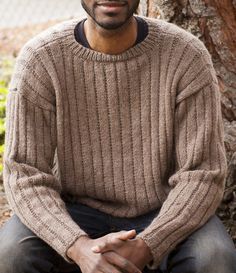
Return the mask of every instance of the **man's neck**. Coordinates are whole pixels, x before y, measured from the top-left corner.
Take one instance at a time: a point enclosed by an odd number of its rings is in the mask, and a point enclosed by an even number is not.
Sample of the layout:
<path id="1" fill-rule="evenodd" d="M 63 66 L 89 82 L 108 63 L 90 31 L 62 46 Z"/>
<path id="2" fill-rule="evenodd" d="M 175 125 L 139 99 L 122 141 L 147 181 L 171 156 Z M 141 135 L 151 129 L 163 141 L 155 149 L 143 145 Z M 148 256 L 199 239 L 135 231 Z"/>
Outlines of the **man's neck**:
<path id="1" fill-rule="evenodd" d="M 94 22 L 92 18 L 88 17 L 84 25 L 84 29 L 86 37 L 90 46 L 93 50 L 107 54 L 119 54 L 132 47 L 135 43 L 137 36 L 137 23 L 134 17 L 131 17 L 129 21 L 120 28 L 115 30 L 107 30 L 101 27 Z"/>

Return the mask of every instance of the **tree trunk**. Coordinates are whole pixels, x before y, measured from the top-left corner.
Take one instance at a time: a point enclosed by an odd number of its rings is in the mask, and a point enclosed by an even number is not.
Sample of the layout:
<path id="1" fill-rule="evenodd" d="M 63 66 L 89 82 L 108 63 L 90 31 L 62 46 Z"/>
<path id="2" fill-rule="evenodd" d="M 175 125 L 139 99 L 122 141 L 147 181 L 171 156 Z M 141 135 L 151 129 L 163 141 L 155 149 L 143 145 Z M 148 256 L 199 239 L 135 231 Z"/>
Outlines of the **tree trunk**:
<path id="1" fill-rule="evenodd" d="M 236 242 L 236 228 L 233 222 L 236 222 L 236 0 L 140 0 L 140 5 L 138 14 L 155 18 L 160 17 L 168 21 L 176 24 L 189 31 L 202 40 L 205 44 L 212 56 L 212 58 L 217 74 L 219 82 L 220 90 L 222 94 L 222 107 L 225 129 L 225 145 L 227 153 L 228 165 L 228 171 L 226 187 L 224 198 L 221 206 L 218 211 L 218 214 L 224 222 Z"/>

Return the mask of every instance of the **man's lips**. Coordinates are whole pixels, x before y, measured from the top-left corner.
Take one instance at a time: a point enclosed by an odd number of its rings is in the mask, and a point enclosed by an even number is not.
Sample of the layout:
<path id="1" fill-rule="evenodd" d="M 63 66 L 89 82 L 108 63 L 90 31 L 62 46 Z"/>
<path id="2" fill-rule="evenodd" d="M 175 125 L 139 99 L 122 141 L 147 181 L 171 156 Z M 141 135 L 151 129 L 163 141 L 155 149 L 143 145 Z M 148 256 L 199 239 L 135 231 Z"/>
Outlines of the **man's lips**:
<path id="1" fill-rule="evenodd" d="M 106 8 L 110 9 L 108 8 L 113 9 L 111 8 L 115 9 L 119 9 L 125 6 L 126 4 L 126 2 L 122 1 L 101 1 L 97 3 L 97 6 Z"/>
<path id="2" fill-rule="evenodd" d="M 102 12 L 106 14 L 107 13 L 115 13 L 117 14 L 121 12 L 122 10 L 127 4 L 125 1 L 99 1 L 97 4 L 97 6 Z"/>
<path id="3" fill-rule="evenodd" d="M 127 4 L 125 3 L 127 2 L 122 1 L 118 2 L 119 1 L 108 1 L 110 2 L 106 1 L 100 1 L 102 2 L 98 2 L 97 5 L 99 6 L 114 7 L 121 7 Z"/>

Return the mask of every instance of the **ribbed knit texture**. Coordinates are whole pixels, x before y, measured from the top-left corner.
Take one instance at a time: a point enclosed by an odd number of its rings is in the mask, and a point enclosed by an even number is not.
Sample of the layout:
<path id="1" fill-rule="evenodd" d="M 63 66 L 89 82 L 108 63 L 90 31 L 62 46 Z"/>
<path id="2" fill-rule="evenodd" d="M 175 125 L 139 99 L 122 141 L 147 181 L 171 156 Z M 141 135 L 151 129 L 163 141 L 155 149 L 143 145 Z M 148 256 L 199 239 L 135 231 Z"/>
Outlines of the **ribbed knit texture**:
<path id="1" fill-rule="evenodd" d="M 10 86 L 7 105 L 7 122 L 6 145 L 4 160 L 4 180 L 7 196 L 14 211 L 28 227 L 66 259 L 66 251 L 73 242 L 84 233 L 68 214 L 64 202 L 66 196 L 73 196 L 75 200 L 115 216 L 126 217 L 134 217 L 161 207 L 160 213 L 146 229 L 138 235 L 150 246 L 154 259 L 153 267 L 157 267 L 163 257 L 191 233 L 205 223 L 210 216 L 214 213 L 222 198 L 226 169 L 223 140 L 223 134 L 218 86 L 210 56 L 203 44 L 197 38 L 178 27 L 165 21 L 145 18 L 149 26 L 149 34 L 143 42 L 118 55 L 109 55 L 93 51 L 78 44 L 74 37 L 74 28 L 78 21 L 70 21 L 56 26 L 41 34 L 26 44 L 19 56 Z"/>

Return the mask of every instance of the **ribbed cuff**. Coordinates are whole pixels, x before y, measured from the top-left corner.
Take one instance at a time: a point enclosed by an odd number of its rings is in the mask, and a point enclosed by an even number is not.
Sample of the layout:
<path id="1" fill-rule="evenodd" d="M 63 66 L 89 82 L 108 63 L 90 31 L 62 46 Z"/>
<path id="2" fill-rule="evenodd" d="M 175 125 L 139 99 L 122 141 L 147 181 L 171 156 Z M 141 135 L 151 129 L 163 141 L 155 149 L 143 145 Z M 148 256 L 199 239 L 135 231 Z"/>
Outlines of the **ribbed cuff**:
<path id="1" fill-rule="evenodd" d="M 146 234 L 141 233 L 136 236 L 139 238 L 140 238 L 146 243 L 150 250 L 153 258 L 153 260 L 147 264 L 147 267 L 152 270 L 157 269 L 159 266 L 162 260 L 162 256 L 161 253 L 156 251 L 157 247 L 154 241 L 156 240 L 152 238 L 151 238 Z"/>
<path id="2" fill-rule="evenodd" d="M 84 232 L 83 231 L 81 232 L 76 236 L 73 237 L 73 239 L 72 237 L 70 241 L 68 241 L 68 244 L 63 252 L 59 253 L 67 262 L 72 264 L 75 262 L 72 259 L 67 256 L 67 252 L 70 247 L 82 236 L 87 236 L 88 238 L 88 235 Z"/>

